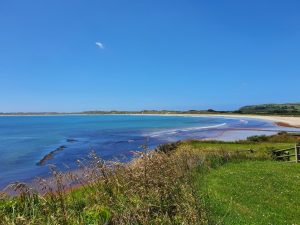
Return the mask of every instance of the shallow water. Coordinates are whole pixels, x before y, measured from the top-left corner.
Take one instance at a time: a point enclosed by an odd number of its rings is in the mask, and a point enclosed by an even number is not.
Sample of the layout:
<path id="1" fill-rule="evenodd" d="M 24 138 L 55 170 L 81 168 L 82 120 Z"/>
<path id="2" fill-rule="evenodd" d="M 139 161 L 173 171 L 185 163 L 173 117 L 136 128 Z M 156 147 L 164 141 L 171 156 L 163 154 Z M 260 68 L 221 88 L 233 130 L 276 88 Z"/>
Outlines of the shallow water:
<path id="1" fill-rule="evenodd" d="M 272 134 L 278 127 L 271 122 L 260 120 L 251 119 L 212 117 L 157 116 L 123 115 L 74 115 L 70 116 L 4 116 L 0 117 L 0 188 L 13 181 L 29 181 L 35 177 L 40 176 L 47 176 L 49 172 L 48 164 L 53 164 L 62 169 L 66 169 L 66 164 L 71 169 L 76 167 L 75 161 L 82 158 L 86 158 L 89 152 L 94 151 L 100 156 L 105 159 L 112 159 L 117 158 L 123 160 L 128 160 L 132 155 L 132 151 L 136 151 L 141 150 L 140 146 L 146 144 L 149 148 L 153 148 L 159 144 L 186 139 L 196 139 L 217 138 L 227 140 L 245 138 L 245 132 L 235 130 L 235 135 L 231 132 L 229 136 L 225 137 L 223 132 L 234 129 L 254 129 L 258 128 L 263 131 L 251 131 L 251 134 L 261 133 Z M 40 160 L 50 152 L 63 146 L 63 150 L 55 152 L 50 160 L 45 161 L 44 165 L 37 165 Z"/>

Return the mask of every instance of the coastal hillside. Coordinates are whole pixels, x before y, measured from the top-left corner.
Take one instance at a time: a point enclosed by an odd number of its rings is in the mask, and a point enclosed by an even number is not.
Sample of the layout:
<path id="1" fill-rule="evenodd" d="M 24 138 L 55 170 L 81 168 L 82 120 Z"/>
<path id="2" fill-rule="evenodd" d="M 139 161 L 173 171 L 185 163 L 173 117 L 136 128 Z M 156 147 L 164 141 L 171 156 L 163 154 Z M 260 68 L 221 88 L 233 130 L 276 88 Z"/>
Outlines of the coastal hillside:
<path id="1" fill-rule="evenodd" d="M 236 110 L 237 113 L 250 114 L 269 114 L 288 115 L 300 115 L 300 103 L 291 103 L 287 104 L 269 104 L 253 105 L 241 107 L 237 112 Z"/>

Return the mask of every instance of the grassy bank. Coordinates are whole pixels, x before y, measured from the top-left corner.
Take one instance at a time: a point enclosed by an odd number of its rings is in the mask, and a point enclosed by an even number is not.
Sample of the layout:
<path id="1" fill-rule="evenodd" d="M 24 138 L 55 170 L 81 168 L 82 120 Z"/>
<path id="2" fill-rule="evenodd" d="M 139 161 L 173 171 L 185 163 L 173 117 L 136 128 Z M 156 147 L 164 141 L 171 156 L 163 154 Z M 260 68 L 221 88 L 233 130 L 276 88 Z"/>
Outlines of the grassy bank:
<path id="1" fill-rule="evenodd" d="M 81 164 L 81 173 L 75 173 L 63 174 L 53 170 L 53 180 L 39 180 L 40 188 L 47 194 L 40 194 L 23 184 L 16 183 L 10 187 L 20 194 L 14 197 L 0 194 L 0 224 L 217 224 L 298 224 L 300 216 L 294 209 L 299 208 L 299 199 L 295 188 L 300 185 L 299 178 L 299 165 L 283 163 L 273 161 L 269 150 L 290 147 L 297 139 L 286 134 L 282 134 L 274 137 L 253 137 L 246 141 L 228 143 L 211 141 L 207 142 L 195 141 L 189 141 L 161 146 L 155 151 L 140 153 L 132 163 L 128 164 L 103 161 L 92 153 L 91 162 L 88 166 Z M 78 184 L 78 188 L 70 188 L 69 184 Z"/>
<path id="2" fill-rule="evenodd" d="M 300 197 L 299 193 L 300 179 L 300 164 L 282 162 L 278 162 L 271 160 L 262 160 L 264 155 L 275 149 L 281 149 L 290 147 L 299 140 L 295 137 L 282 133 L 282 134 L 269 137 L 265 136 L 256 136 L 248 138 L 248 140 L 234 143 L 205 142 L 193 141 L 188 142 L 191 147 L 203 151 L 210 149 L 221 149 L 227 152 L 238 151 L 243 151 L 243 149 L 250 149 L 255 150 L 254 160 L 240 160 L 240 158 L 232 160 L 221 166 L 219 165 L 205 174 L 198 170 L 194 171 L 194 187 L 198 192 L 199 198 L 205 206 L 209 223 L 212 224 L 300 224 Z"/>
<path id="3" fill-rule="evenodd" d="M 300 177 L 300 165 L 274 162 L 270 161 L 253 161 L 255 162 L 230 163 L 215 170 L 200 179 L 195 181 L 200 196 L 204 199 L 210 215 L 210 220 L 220 224 L 299 224 L 300 220 L 300 197 L 299 193 Z"/>
<path id="4" fill-rule="evenodd" d="M 191 169 L 203 161 L 201 154 L 195 154 L 191 151 L 168 154 L 157 152 L 141 153 L 137 159 L 130 164 L 115 163 L 105 162 L 93 155 L 93 163 L 86 168 L 84 167 L 79 175 L 54 172 L 54 184 L 47 181 L 41 181 L 41 186 L 48 194 L 41 195 L 31 190 L 23 184 L 15 184 L 11 187 L 22 193 L 17 197 L 2 196 L 0 203 L 0 223 L 5 224 L 120 224 L 191 224 L 204 224 L 206 220 L 205 209 L 198 204 L 197 196 L 189 183 L 189 174 Z M 72 190 L 65 184 L 71 181 L 82 185 Z"/>

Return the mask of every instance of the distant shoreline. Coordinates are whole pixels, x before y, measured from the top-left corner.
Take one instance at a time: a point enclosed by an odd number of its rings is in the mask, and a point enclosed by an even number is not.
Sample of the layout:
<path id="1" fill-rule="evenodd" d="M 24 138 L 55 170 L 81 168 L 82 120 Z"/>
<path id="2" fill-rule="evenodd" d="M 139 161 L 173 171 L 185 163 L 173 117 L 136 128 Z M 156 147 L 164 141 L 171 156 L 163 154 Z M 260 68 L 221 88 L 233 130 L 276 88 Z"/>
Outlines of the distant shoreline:
<path id="1" fill-rule="evenodd" d="M 267 115 L 245 114 L 234 114 L 210 113 L 196 114 L 174 113 L 175 114 L 169 113 L 144 113 L 146 114 L 140 113 L 105 113 L 101 114 L 101 113 L 97 114 L 93 113 L 55 113 L 51 114 L 51 113 L 40 114 L 36 113 L 38 114 L 0 114 L 0 117 L 13 116 L 17 116 L 15 117 L 22 116 L 100 116 L 107 115 L 109 116 L 114 115 L 119 116 L 117 115 L 144 116 L 176 116 L 199 117 L 215 117 L 242 118 L 259 119 L 271 121 L 278 125 L 278 126 L 287 127 L 300 128 L 300 116 L 296 116 L 274 115 Z"/>
<path id="2" fill-rule="evenodd" d="M 3 121 L 15 120 L 13 117 L 22 119 L 22 116 L 24 121 L 32 119 L 28 117 L 44 117 L 44 120 L 48 120 L 47 117 L 51 117 L 55 117 L 59 120 L 58 116 L 64 117 L 65 115 L 66 119 L 69 115 L 71 120 L 77 121 L 76 117 L 80 116 L 85 117 L 85 116 L 89 117 L 90 116 L 96 118 L 96 116 L 104 116 L 102 115 L 113 116 L 111 115 L 119 116 L 130 117 L 135 120 L 134 116 L 143 116 L 145 117 L 150 116 L 163 118 L 161 117 L 188 118 L 188 117 L 201 118 L 207 118 L 212 120 L 215 118 L 220 118 L 221 120 L 224 118 L 233 118 L 239 120 L 245 119 L 251 121 L 251 119 L 255 120 L 262 120 L 261 123 L 258 121 L 257 126 L 254 127 L 252 126 L 248 128 L 240 127 L 235 128 L 230 127 L 226 127 L 216 130 L 210 134 L 205 136 L 193 136 L 192 139 L 227 141 L 231 141 L 246 140 L 249 136 L 260 135 L 272 135 L 282 131 L 288 130 L 292 133 L 299 133 L 299 131 L 295 129 L 285 129 L 278 127 L 274 127 L 276 124 L 281 126 L 285 126 L 292 127 L 286 120 L 296 119 L 300 120 L 300 117 L 295 118 L 293 117 L 280 117 L 268 116 L 246 115 L 230 114 L 232 115 L 224 114 L 211 114 L 213 113 L 205 114 L 139 114 L 135 113 L 131 114 L 87 114 L 73 113 L 69 114 L 44 114 L 38 115 L 34 114 L 20 115 L 5 115 L 8 117 L 3 117 L 4 115 L 0 115 L 0 119 Z M 67 155 L 69 147 L 68 142 L 76 142 L 76 137 L 70 137 L 72 139 L 67 139 L 68 137 L 63 137 L 64 139 L 59 145 L 51 147 L 46 153 L 38 157 L 35 162 L 37 166 L 44 166 L 48 164 L 48 160 L 56 157 L 56 155 L 61 153 Z M 261 128 L 259 124 L 263 124 L 263 120 L 268 121 L 271 128 L 262 126 Z M 191 139 L 191 136 L 187 135 L 185 137 L 179 136 L 181 140 L 187 140 Z M 168 140 L 167 143 L 173 142 Z M 169 136 L 173 136 L 172 132 Z M 73 119 L 70 117 L 74 116 Z M 184 131 L 189 131 L 188 129 Z"/>

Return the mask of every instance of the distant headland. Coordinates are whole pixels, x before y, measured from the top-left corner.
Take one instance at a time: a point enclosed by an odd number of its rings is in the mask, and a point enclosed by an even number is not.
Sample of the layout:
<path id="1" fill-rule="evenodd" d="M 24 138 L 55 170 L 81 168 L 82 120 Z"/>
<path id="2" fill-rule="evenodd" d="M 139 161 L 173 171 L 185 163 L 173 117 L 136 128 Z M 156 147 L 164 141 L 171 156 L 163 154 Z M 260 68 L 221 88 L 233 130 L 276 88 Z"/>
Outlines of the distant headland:
<path id="1" fill-rule="evenodd" d="M 203 110 L 187 110 L 183 111 L 179 110 L 149 110 L 131 111 L 109 110 L 111 111 L 96 110 L 77 112 L 0 112 L 0 115 L 73 115 L 98 114 L 102 115 L 107 114 L 226 114 L 244 114 L 267 115 L 273 115 L 296 116 L 300 116 L 300 103 L 289 103 L 285 104 L 266 104 L 243 106 L 237 110 L 229 111 L 223 111 L 211 109 Z"/>

